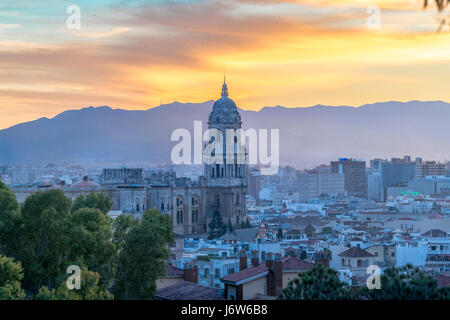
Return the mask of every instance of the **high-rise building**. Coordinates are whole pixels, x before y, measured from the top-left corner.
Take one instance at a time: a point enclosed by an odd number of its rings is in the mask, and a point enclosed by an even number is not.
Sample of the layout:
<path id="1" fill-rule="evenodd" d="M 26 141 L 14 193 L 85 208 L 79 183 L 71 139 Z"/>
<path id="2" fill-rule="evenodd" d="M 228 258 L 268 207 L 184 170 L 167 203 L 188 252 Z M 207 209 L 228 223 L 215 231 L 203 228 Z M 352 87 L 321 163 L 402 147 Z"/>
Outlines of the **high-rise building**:
<path id="1" fill-rule="evenodd" d="M 330 167 L 322 165 L 310 170 L 303 172 L 297 172 L 296 179 L 296 189 L 299 193 L 299 197 L 301 201 L 307 201 L 321 196 L 334 195 L 341 195 L 345 194 L 345 180 L 343 174 L 335 173 L 331 173 Z"/>
<path id="2" fill-rule="evenodd" d="M 380 164 L 380 177 L 381 199 L 383 202 L 386 198 L 387 194 L 387 188 L 391 187 L 400 187 L 404 186 L 415 177 L 416 163 L 411 161 L 407 161 L 405 156 L 405 159 L 397 158 L 392 158 L 391 161 L 384 162 Z"/>
<path id="3" fill-rule="evenodd" d="M 344 175 L 345 183 L 345 189 L 348 195 L 357 197 L 362 198 L 367 198 L 367 186 L 366 165 L 365 161 L 362 161 L 354 159 L 341 158 L 337 161 L 331 161 L 331 169 L 332 173 L 338 173 Z"/>
<path id="4" fill-rule="evenodd" d="M 435 161 L 427 161 L 420 163 L 416 164 L 416 177 L 437 176 L 446 174 L 446 166 L 444 163 L 440 163 Z"/>
<path id="5" fill-rule="evenodd" d="M 249 170 L 248 181 L 248 194 L 252 196 L 256 199 L 260 198 L 259 197 L 259 193 L 261 190 L 261 183 L 262 179 L 261 175 L 260 170 L 256 169 L 257 168 L 253 168 Z"/>
<path id="6" fill-rule="evenodd" d="M 382 196 L 381 191 L 381 187 L 380 183 L 381 179 L 380 172 L 378 171 L 372 171 L 367 175 L 368 191 L 368 199 L 371 199 L 377 201 L 381 201 Z"/>

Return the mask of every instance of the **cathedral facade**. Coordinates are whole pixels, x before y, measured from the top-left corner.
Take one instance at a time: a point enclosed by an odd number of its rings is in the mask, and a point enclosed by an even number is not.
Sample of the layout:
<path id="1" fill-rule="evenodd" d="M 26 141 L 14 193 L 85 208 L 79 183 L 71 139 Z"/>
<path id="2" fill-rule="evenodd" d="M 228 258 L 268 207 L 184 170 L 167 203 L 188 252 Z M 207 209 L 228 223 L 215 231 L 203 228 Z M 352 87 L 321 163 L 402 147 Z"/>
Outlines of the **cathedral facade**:
<path id="1" fill-rule="evenodd" d="M 204 163 L 203 175 L 196 181 L 186 178 L 177 178 L 173 172 L 164 172 L 154 173 L 151 177 L 143 178 L 142 169 L 104 169 L 102 184 L 103 190 L 110 195 L 114 203 L 113 209 L 137 216 L 141 216 L 146 209 L 155 208 L 164 213 L 172 216 L 174 232 L 181 235 L 200 235 L 208 232 L 208 225 L 212 215 L 216 210 L 220 213 L 225 224 L 238 224 L 246 220 L 245 196 L 247 191 L 248 171 L 245 157 L 245 152 L 240 154 L 245 159 L 237 161 L 239 155 L 235 147 L 232 154 L 233 161 L 226 157 L 227 129 L 234 131 L 241 128 L 241 118 L 236 105 L 233 100 L 228 97 L 228 89 L 224 80 L 221 98 L 215 102 L 208 119 L 208 128 L 217 130 L 222 133 L 223 141 L 223 153 L 221 161 L 215 161 L 211 163 Z M 233 141 L 232 146 L 237 142 Z"/>
<path id="2" fill-rule="evenodd" d="M 157 207 L 160 211 L 172 214 L 174 230 L 175 233 L 186 235 L 203 234 L 207 232 L 211 216 L 216 210 L 220 213 L 225 223 L 238 224 L 246 220 L 245 196 L 247 191 L 248 169 L 245 159 L 245 151 L 243 161 L 236 161 L 239 156 L 234 147 L 233 154 L 234 161 L 230 161 L 226 156 L 227 136 L 226 129 L 233 130 L 240 129 L 242 124 L 240 115 L 236 105 L 233 100 L 229 98 L 227 84 L 223 82 L 221 98 L 215 102 L 208 119 L 208 128 L 217 130 L 222 134 L 223 142 L 222 161 L 216 161 L 212 163 L 204 163 L 204 174 L 197 182 L 186 178 L 175 179 L 166 184 L 152 184 L 149 190 L 150 207 Z"/>

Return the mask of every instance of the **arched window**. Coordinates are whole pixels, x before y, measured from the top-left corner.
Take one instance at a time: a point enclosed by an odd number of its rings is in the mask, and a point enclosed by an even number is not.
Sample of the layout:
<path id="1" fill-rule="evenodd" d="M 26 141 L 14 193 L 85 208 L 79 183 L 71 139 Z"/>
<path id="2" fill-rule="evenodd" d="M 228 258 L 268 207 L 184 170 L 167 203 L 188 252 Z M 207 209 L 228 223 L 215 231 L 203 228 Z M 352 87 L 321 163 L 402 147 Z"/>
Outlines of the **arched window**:
<path id="1" fill-rule="evenodd" d="M 136 198 L 136 211 L 139 212 L 140 210 L 140 199 L 138 198 Z"/>
<path id="2" fill-rule="evenodd" d="M 183 207 L 183 198 L 181 196 L 177 196 L 176 201 L 176 207 L 179 208 Z"/>

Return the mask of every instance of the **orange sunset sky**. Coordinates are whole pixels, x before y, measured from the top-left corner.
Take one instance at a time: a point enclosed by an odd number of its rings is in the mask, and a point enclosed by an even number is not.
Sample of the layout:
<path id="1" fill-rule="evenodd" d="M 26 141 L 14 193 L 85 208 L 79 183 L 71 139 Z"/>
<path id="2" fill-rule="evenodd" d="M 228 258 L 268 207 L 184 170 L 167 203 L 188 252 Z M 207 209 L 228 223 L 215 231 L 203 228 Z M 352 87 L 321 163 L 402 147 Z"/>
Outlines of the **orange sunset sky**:
<path id="1" fill-rule="evenodd" d="M 41 117 L 52 117 L 65 110 L 91 106 L 108 105 L 114 108 L 145 109 L 172 102 L 200 102 L 219 98 L 223 74 L 225 70 L 231 96 L 242 109 L 258 110 L 265 106 L 305 107 L 317 104 L 357 106 L 378 101 L 441 100 L 450 101 L 450 31 L 447 27 L 436 33 L 439 18 L 450 12 L 449 8 L 439 15 L 434 6 L 422 11 L 422 2 L 418 0 L 209 0 L 136 1 L 110 0 L 82 1 L 40 0 L 3 0 L 0 4 L 0 129 Z M 81 30 L 67 29 L 67 6 L 77 4 L 81 12 Z M 374 5 L 381 9 L 380 29 L 368 29 L 368 7 Z"/>

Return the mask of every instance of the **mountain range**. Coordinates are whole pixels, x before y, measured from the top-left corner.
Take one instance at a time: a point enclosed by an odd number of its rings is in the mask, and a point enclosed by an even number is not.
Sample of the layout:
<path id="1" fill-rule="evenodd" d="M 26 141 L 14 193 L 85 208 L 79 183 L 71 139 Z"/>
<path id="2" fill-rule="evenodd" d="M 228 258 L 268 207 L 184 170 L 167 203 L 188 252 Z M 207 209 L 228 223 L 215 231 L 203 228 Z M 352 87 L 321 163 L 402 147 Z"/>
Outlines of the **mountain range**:
<path id="1" fill-rule="evenodd" d="M 442 101 L 418 101 L 400 102 L 390 101 L 364 105 L 359 107 L 318 105 L 310 107 L 288 108 L 280 106 L 263 108 L 258 111 L 239 110 L 245 129 L 280 129 L 280 160 L 282 164 L 290 164 L 300 168 L 328 162 L 339 157 L 370 159 L 378 157 L 385 158 L 407 155 L 421 157 L 425 160 L 448 160 L 450 145 L 450 104 Z M 41 118 L 34 121 L 19 124 L 0 131 L 0 164 L 13 164 L 17 165 L 55 163 L 122 165 L 150 165 L 170 162 L 171 149 L 177 143 L 170 140 L 173 129 L 184 128 L 192 132 L 195 120 L 203 120 L 203 130 L 206 130 L 208 116 L 212 108 L 214 100 L 201 103 L 170 103 L 146 110 L 131 110 L 115 109 L 105 106 L 66 111 L 52 118 Z"/>

